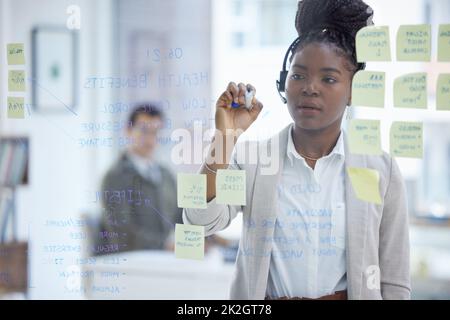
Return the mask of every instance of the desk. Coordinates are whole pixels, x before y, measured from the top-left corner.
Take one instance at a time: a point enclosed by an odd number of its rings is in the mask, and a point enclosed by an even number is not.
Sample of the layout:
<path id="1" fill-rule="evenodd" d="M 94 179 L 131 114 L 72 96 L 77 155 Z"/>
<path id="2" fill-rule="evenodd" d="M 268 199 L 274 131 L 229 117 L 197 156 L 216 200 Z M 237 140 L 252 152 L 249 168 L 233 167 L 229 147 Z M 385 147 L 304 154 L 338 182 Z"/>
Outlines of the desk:
<path id="1" fill-rule="evenodd" d="M 219 252 L 215 251 L 210 252 L 203 261 L 176 259 L 173 252 L 157 251 L 134 251 L 83 259 L 81 271 L 82 288 L 87 299 L 176 299 L 229 299 L 229 291 L 234 271 L 234 263 L 224 263 Z"/>

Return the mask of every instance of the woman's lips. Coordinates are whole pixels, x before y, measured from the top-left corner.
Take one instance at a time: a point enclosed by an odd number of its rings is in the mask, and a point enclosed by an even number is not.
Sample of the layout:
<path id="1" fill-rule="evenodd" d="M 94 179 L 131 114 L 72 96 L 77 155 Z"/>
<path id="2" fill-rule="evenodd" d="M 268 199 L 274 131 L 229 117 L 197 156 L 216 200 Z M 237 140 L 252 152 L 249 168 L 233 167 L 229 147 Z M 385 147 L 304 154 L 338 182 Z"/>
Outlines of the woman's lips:
<path id="1" fill-rule="evenodd" d="M 311 105 L 301 105 L 297 107 L 297 108 L 302 115 L 315 115 L 321 112 L 321 109 L 318 107 Z"/>

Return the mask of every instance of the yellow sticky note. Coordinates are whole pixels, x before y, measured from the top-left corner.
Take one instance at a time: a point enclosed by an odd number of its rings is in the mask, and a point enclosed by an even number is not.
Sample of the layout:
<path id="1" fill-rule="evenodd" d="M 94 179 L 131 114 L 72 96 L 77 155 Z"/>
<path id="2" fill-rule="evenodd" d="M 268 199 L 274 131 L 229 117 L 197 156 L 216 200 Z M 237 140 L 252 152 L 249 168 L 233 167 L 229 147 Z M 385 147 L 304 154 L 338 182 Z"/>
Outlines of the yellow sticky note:
<path id="1" fill-rule="evenodd" d="M 8 73 L 8 90 L 12 92 L 23 91 L 21 92 L 25 91 L 25 71 L 21 70 L 10 70 Z"/>
<path id="2" fill-rule="evenodd" d="M 207 208 L 206 195 L 206 174 L 187 174 L 179 173 L 177 176 L 177 197 L 178 207 L 183 208 L 196 208 L 205 209 Z"/>
<path id="3" fill-rule="evenodd" d="M 241 205 L 246 205 L 246 174 L 245 170 L 218 170 L 216 176 L 216 201 L 218 204 Z"/>
<path id="4" fill-rule="evenodd" d="M 407 108 L 418 108 L 427 109 L 427 73 L 412 73 L 401 76 L 395 79 L 394 84 L 394 107 Z"/>
<path id="5" fill-rule="evenodd" d="M 423 158 L 423 126 L 421 122 L 393 122 L 390 131 L 390 152 L 392 156 L 398 157 L 419 158 Z"/>
<path id="6" fill-rule="evenodd" d="M 9 43 L 11 44 L 7 44 L 7 57 L 8 65 L 21 65 L 25 64 L 24 47 L 23 43 Z"/>
<path id="7" fill-rule="evenodd" d="M 356 46 L 357 60 L 358 62 L 375 61 L 391 61 L 391 52 L 390 45 L 389 26 L 368 26 L 360 29 L 356 35 Z"/>
<path id="8" fill-rule="evenodd" d="M 431 61 L 431 25 L 427 24 L 423 24 L 421 25 L 406 25 L 400 26 L 397 35 L 397 61 Z"/>
<path id="9" fill-rule="evenodd" d="M 353 189 L 358 199 L 360 200 L 377 204 L 381 204 L 381 197 L 379 191 L 379 173 L 377 170 L 365 168 L 348 167 L 347 171 L 350 178 Z"/>
<path id="10" fill-rule="evenodd" d="M 349 134 L 348 134 L 350 153 L 357 154 L 378 155 L 382 154 L 380 132 L 380 120 L 374 120 L 352 119 L 349 123 Z"/>
<path id="11" fill-rule="evenodd" d="M 204 226 L 189 225 L 183 224 L 176 224 L 175 229 L 175 254 L 176 258 L 189 259 L 202 260 L 204 257 Z"/>
<path id="12" fill-rule="evenodd" d="M 446 74 L 439 74 L 437 83 L 436 96 L 436 109 L 439 110 L 450 110 L 450 74 L 448 73 Z"/>
<path id="13" fill-rule="evenodd" d="M 379 107 L 384 108 L 385 92 L 385 72 L 364 71 L 360 71 L 355 74 L 353 79 L 352 86 L 352 106 L 356 106 Z"/>
<path id="14" fill-rule="evenodd" d="M 7 100 L 7 114 L 8 118 L 19 119 L 23 119 L 24 117 L 24 98 L 22 97 L 8 97 Z"/>
<path id="15" fill-rule="evenodd" d="M 438 61 L 445 62 L 449 62 L 450 60 L 450 24 L 441 24 L 443 25 L 439 25 L 438 38 Z"/>

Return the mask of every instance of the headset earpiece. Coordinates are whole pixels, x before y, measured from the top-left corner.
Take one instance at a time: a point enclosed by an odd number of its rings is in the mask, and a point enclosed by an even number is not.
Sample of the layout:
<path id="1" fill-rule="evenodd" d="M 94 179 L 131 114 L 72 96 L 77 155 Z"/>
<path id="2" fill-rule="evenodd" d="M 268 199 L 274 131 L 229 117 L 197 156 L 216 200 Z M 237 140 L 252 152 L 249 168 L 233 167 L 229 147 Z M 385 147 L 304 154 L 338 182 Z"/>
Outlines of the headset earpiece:
<path id="1" fill-rule="evenodd" d="M 282 70 L 280 71 L 280 75 L 279 80 L 276 81 L 276 84 L 277 90 L 283 103 L 285 104 L 287 103 L 287 99 L 280 93 L 284 92 L 283 93 L 285 92 L 285 87 L 286 79 L 288 74 L 288 70 L 286 68 L 287 61 L 289 57 L 289 55 L 295 48 L 298 44 L 300 39 L 296 38 L 292 44 L 289 47 L 285 55 L 283 63 Z"/>
<path id="2" fill-rule="evenodd" d="M 288 71 L 280 71 L 280 75 L 278 83 L 278 91 L 283 92 L 285 92 L 285 84 L 288 73 Z"/>

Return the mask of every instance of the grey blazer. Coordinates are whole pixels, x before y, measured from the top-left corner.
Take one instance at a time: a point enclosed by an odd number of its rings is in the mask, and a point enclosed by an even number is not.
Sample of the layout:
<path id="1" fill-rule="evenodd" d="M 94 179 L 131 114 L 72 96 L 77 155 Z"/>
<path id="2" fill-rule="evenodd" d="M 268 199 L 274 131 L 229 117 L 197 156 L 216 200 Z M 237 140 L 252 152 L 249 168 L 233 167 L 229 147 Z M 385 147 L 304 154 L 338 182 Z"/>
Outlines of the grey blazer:
<path id="1" fill-rule="evenodd" d="M 408 218 L 405 187 L 397 162 L 386 153 L 380 156 L 358 155 L 350 154 L 346 136 L 344 132 L 345 150 L 345 167 L 373 168 L 379 171 L 380 180 L 379 189 L 382 201 L 380 205 L 359 200 L 356 196 L 347 173 L 345 177 L 346 217 L 346 258 L 348 299 L 410 299 L 409 240 Z M 236 264 L 235 274 L 231 288 L 231 299 L 265 299 L 270 262 L 272 243 L 259 239 L 274 236 L 274 223 L 262 226 L 263 219 L 275 221 L 277 214 L 277 194 L 276 187 L 283 169 L 283 161 L 286 154 L 287 141 L 290 125 L 272 138 L 264 141 L 247 143 L 247 147 L 257 143 L 258 161 L 252 165 L 239 160 L 234 151 L 229 168 L 246 170 L 246 206 L 219 205 L 212 199 L 208 204 L 207 209 L 183 209 L 183 223 L 205 226 L 205 234 L 210 235 L 227 227 L 241 210 L 243 213 L 243 224 Z M 279 167 L 275 174 L 263 175 L 260 170 L 263 165 L 259 160 L 262 155 L 260 151 L 279 142 L 279 152 L 275 152 L 274 157 L 278 157 Z"/>
<path id="2" fill-rule="evenodd" d="M 109 169 L 102 182 L 101 190 L 103 211 L 98 232 L 94 235 L 95 245 L 92 249 L 92 254 L 96 255 L 120 251 L 143 250 L 149 249 L 156 250 L 162 250 L 173 229 L 173 225 L 182 221 L 181 214 L 182 210 L 177 207 L 176 198 L 176 182 L 169 170 L 158 164 L 161 175 L 161 181 L 157 183 L 141 176 L 125 153 L 123 153 L 113 167 Z M 113 235 L 112 237 L 103 237 L 103 232 Z"/>

